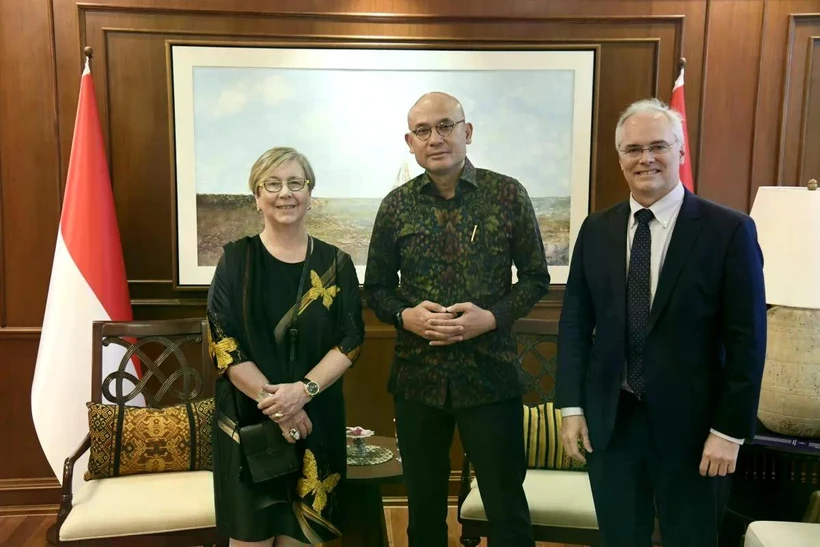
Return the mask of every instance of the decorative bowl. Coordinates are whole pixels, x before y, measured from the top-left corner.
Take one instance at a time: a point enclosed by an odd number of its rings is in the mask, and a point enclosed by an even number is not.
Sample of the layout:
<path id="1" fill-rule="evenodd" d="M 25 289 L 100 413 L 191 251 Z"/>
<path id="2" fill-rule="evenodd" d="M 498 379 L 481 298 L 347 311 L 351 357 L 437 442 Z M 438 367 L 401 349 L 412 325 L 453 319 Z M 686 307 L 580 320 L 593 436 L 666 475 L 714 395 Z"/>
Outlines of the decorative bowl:
<path id="1" fill-rule="evenodd" d="M 353 439 L 353 453 L 358 456 L 364 456 L 367 452 L 366 439 L 374 435 L 374 431 L 357 426 L 353 427 L 346 427 L 346 437 Z"/>

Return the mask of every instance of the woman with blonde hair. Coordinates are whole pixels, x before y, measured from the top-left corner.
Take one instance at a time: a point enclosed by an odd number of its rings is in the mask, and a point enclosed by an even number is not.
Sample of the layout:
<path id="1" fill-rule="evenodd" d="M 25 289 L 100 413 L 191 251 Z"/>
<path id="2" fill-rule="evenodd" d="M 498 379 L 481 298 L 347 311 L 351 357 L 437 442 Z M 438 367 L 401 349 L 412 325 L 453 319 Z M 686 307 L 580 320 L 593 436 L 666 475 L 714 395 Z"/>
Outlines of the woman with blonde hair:
<path id="1" fill-rule="evenodd" d="M 226 244 L 208 294 L 211 353 L 220 374 L 215 387 L 216 411 L 212 438 L 217 532 L 231 539 L 231 546 L 283 547 L 328 542 L 340 536 L 339 482 L 345 477 L 346 461 L 344 404 L 341 377 L 357 358 L 364 335 L 358 279 L 351 257 L 334 246 L 308 235 L 305 221 L 316 179 L 308 159 L 293 148 L 275 147 L 262 154 L 250 170 L 249 187 L 265 223 L 262 233 Z"/>

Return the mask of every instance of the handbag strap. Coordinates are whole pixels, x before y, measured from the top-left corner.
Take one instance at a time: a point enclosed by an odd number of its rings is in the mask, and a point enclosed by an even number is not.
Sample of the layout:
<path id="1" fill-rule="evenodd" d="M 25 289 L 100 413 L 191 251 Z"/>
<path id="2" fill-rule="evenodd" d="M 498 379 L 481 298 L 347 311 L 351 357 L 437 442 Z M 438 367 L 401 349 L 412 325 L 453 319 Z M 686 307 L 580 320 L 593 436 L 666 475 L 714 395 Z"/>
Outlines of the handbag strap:
<path id="1" fill-rule="evenodd" d="M 313 239 L 309 236 L 306 248 L 306 253 L 299 284 L 296 294 L 293 316 L 292 315 L 289 331 L 288 341 L 289 347 L 289 366 L 290 370 L 288 370 L 289 377 L 293 377 L 293 366 L 295 362 L 298 339 L 297 321 L 301 305 L 302 293 L 308 270 L 309 258 L 312 253 Z"/>
<path id="2" fill-rule="evenodd" d="M 304 285 L 307 276 L 309 257 L 311 256 L 313 248 L 313 238 L 308 235 L 308 243 L 306 247 L 306 253 L 304 262 L 300 277 L 300 281 L 296 295 L 296 301 L 293 316 L 291 320 L 289 332 L 289 363 L 288 377 L 292 377 L 293 373 L 293 367 L 296 357 L 296 346 L 298 339 L 297 321 L 299 313 Z M 238 389 L 234 386 L 231 390 L 233 394 L 233 400 L 236 417 L 237 428 L 240 427 L 241 416 L 237 394 Z"/>

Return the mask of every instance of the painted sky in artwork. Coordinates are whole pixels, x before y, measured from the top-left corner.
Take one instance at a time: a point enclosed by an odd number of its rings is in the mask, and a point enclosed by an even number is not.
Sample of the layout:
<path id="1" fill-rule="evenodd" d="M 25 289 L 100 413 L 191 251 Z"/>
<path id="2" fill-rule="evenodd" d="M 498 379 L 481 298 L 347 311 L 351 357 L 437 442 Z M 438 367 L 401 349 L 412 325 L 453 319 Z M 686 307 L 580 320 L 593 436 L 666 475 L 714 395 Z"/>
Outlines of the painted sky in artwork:
<path id="1" fill-rule="evenodd" d="M 329 198 L 381 198 L 409 173 L 410 178 L 422 172 L 404 142 L 407 111 L 420 95 L 431 90 L 445 91 L 459 98 L 475 131 L 467 154 L 475 165 L 504 173 L 521 180 L 532 197 L 570 196 L 574 78 L 571 70 L 440 71 L 194 67 L 193 72 L 195 129 L 196 193 L 248 193 L 247 180 L 251 165 L 262 152 L 275 145 L 294 146 L 309 158 L 315 170 L 318 184 L 314 196 Z"/>

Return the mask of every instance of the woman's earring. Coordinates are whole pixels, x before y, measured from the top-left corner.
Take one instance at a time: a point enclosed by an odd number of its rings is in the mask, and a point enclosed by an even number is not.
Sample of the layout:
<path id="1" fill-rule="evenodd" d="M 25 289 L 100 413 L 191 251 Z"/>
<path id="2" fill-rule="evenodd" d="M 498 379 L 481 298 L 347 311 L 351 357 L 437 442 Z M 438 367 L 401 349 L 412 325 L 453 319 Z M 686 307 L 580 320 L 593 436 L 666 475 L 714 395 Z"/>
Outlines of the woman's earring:
<path id="1" fill-rule="evenodd" d="M 313 209 L 312 208 L 312 207 L 310 204 L 307 208 L 307 210 Z"/>

